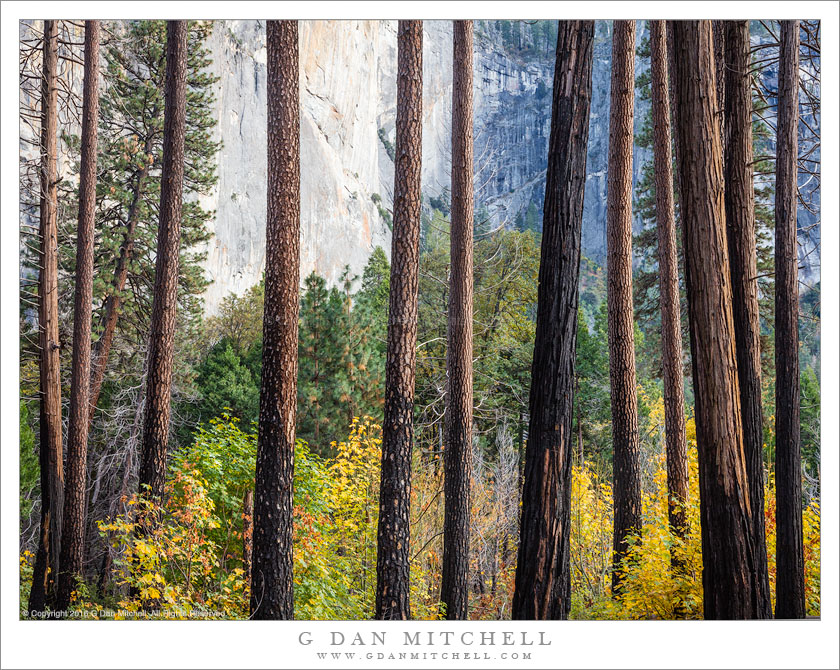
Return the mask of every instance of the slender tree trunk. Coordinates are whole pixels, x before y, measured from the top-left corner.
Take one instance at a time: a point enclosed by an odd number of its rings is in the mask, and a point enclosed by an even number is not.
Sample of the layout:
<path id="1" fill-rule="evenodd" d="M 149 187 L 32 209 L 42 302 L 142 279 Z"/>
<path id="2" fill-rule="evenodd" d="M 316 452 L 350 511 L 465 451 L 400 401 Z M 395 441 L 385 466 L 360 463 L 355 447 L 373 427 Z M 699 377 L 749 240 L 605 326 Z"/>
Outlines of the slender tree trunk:
<path id="1" fill-rule="evenodd" d="M 102 333 L 93 347 L 91 367 L 90 396 L 88 409 L 89 413 L 88 422 L 92 425 L 115 333 L 121 302 L 120 293 L 124 290 L 135 239 L 134 235 L 139 218 L 139 207 L 143 193 L 144 183 L 148 173 L 148 165 L 144 165 L 137 173 L 135 185 L 127 216 L 126 229 L 112 280 L 112 292 L 104 301 L 104 314 L 102 318 Z M 146 141 L 145 152 L 148 156 L 152 151 L 152 142 L 150 137 Z"/>
<path id="2" fill-rule="evenodd" d="M 580 411 L 580 407 L 578 405 L 577 414 L 577 436 L 579 456 L 579 464 L 582 469 L 585 464 L 584 444 Z M 579 395 L 579 384 L 576 383 L 575 393 Z"/>
<path id="3" fill-rule="evenodd" d="M 89 393 L 90 373 L 90 355 L 96 192 L 97 136 L 99 101 L 99 21 L 91 20 L 85 23 L 83 113 L 82 128 L 75 289 L 72 370 L 67 451 L 67 466 L 62 535 L 57 610 L 68 609 L 76 578 L 82 575 L 84 552 Z"/>
<path id="4" fill-rule="evenodd" d="M 570 574 L 571 464 L 575 447 L 573 429 L 576 342 L 581 231 L 592 80 L 591 82 L 594 21 L 559 21 L 558 28 L 539 279 L 536 331 L 529 406 L 530 420 L 526 450 L 519 546 L 512 611 L 513 619 L 566 619 L 570 610 L 571 580 Z"/>
<path id="5" fill-rule="evenodd" d="M 407 619 L 410 615 L 409 592 L 409 544 L 410 478 L 413 425 L 418 295 L 422 128 L 422 21 L 399 21 L 398 33 L 396 150 L 392 255 L 386 369 L 377 565 L 376 619 Z"/>
<path id="6" fill-rule="evenodd" d="M 683 382 L 682 341 L 676 233 L 674 213 L 670 112 L 665 21 L 650 21 L 651 79 L 654 149 L 655 188 L 657 221 L 660 298 L 662 329 L 662 349 L 666 444 L 666 457 L 669 505 L 669 523 L 672 532 L 680 537 L 684 536 L 688 526 L 685 506 L 688 501 L 688 469 Z M 672 553 L 672 563 L 679 568 Z"/>
<path id="7" fill-rule="evenodd" d="M 609 151 L 608 157 L 607 234 L 608 258 L 608 330 L 613 443 L 614 521 L 614 557 L 612 581 L 613 593 L 619 593 L 622 577 L 617 567 L 629 549 L 629 536 L 641 529 L 641 491 L 636 383 L 632 281 L 632 181 L 635 21 L 614 21 L 613 29 Z"/>
<path id="8" fill-rule="evenodd" d="M 466 619 L 468 602 L 470 490 L 472 451 L 473 377 L 472 365 L 473 261 L 473 21 L 454 21 L 453 67 L 451 208 L 450 293 L 448 321 L 447 378 L 447 442 L 445 454 L 445 501 L 441 600 L 446 605 L 447 619 Z"/>
<path id="9" fill-rule="evenodd" d="M 293 484 L 298 356 L 300 213 L 300 114 L 298 25 L 296 21 L 267 21 L 268 113 L 268 205 L 266 231 L 266 263 L 262 369 L 258 445 L 254 500 L 253 557 L 250 611 L 254 619 L 293 619 Z"/>
<path id="10" fill-rule="evenodd" d="M 148 493 L 158 501 L 163 497 L 169 425 L 179 266 L 179 253 L 183 186 L 186 119 L 187 21 L 169 21 L 167 28 L 164 133 L 160 212 L 154 292 L 150 328 L 147 381 L 142 452 L 139 480 L 141 494 Z"/>
<path id="11" fill-rule="evenodd" d="M 44 26 L 43 69 L 41 89 L 40 246 L 39 258 L 40 268 L 38 285 L 39 313 L 40 430 L 39 453 L 41 492 L 41 524 L 29 604 L 30 611 L 43 611 L 47 603 L 52 601 L 55 595 L 55 582 L 59 568 L 64 486 L 58 321 L 57 242 L 57 88 L 58 22 L 46 20 Z"/>
<path id="12" fill-rule="evenodd" d="M 759 309 L 757 283 L 757 258 L 755 233 L 752 131 L 752 106 L 750 80 L 750 46 L 748 21 L 725 21 L 724 169 L 726 224 L 733 303 L 733 315 L 745 454 L 753 522 L 753 543 L 756 561 L 754 571 L 757 617 L 768 618 L 772 617 L 766 548 L 764 512 L 763 447 Z"/>
<path id="13" fill-rule="evenodd" d="M 674 44 L 673 29 L 674 21 L 666 21 L 666 34 L 668 69 L 668 86 L 670 101 L 670 110 L 673 128 L 679 127 L 675 82 L 676 78 L 675 48 Z M 679 176 L 674 181 L 675 207 L 675 224 L 681 225 L 681 215 L 680 211 L 682 202 Z M 680 165 L 679 132 L 672 132 L 673 154 L 672 165 Z M 679 268 L 679 253 L 678 255 L 678 275 L 681 268 L 687 289 L 688 278 L 684 267 Z M 691 337 L 689 328 L 689 338 Z"/>
<path id="14" fill-rule="evenodd" d="M 683 199 L 682 218 L 686 262 L 699 461 L 704 603 L 706 619 L 734 619 L 755 618 L 757 614 L 752 573 L 755 563 L 749 490 L 744 453 L 723 195 L 722 149 L 715 113 L 715 69 L 711 21 L 680 21 L 674 23 L 674 30 L 681 194 Z"/>
<path id="15" fill-rule="evenodd" d="M 726 20 L 714 20 L 712 23 L 714 47 L 714 57 L 716 77 L 716 94 L 717 108 L 715 117 L 717 121 L 721 138 L 721 143 L 724 144 L 725 118 L 724 114 L 726 94 L 726 72 L 725 68 L 726 62 Z M 724 166 L 726 157 L 724 151 Z"/>
<path id="16" fill-rule="evenodd" d="M 253 554 L 253 525 L 254 503 L 254 492 L 248 489 L 243 496 L 243 532 L 242 536 L 243 542 L 243 569 L 246 584 L 250 587 L 251 581 Z"/>
<path id="17" fill-rule="evenodd" d="M 777 541 L 776 617 L 784 619 L 805 618 L 805 607 L 800 438 L 800 391 L 798 349 L 798 299 L 797 204 L 798 103 L 799 21 L 782 21 L 781 32 L 776 159 L 775 233 L 775 340 L 776 362 L 776 447 Z"/>

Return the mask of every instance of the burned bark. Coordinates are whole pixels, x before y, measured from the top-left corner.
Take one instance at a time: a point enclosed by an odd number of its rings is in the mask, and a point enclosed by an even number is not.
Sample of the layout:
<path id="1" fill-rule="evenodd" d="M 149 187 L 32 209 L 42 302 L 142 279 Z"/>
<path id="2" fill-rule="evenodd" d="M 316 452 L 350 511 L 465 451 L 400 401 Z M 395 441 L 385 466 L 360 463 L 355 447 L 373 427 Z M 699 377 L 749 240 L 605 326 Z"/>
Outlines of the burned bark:
<path id="1" fill-rule="evenodd" d="M 782 21 L 781 36 L 776 157 L 775 240 L 776 457 L 777 535 L 776 568 L 776 618 L 800 619 L 805 617 L 804 560 L 802 520 L 802 483 L 800 443 L 800 394 L 798 328 L 799 295 L 798 286 L 797 214 L 797 164 L 799 115 L 798 111 L 799 21 Z"/>
<path id="2" fill-rule="evenodd" d="M 96 189 L 97 135 L 99 100 L 99 21 L 91 20 L 85 23 L 83 106 L 76 262 L 72 372 L 67 447 L 66 479 L 57 606 L 58 611 L 68 609 L 76 579 L 82 575 L 84 553 L 90 369 L 91 316 L 92 308 Z"/>
<path id="3" fill-rule="evenodd" d="M 757 617 L 768 618 L 772 617 L 766 549 L 764 514 L 763 448 L 760 337 L 754 204 L 752 129 L 752 105 L 750 81 L 750 46 L 748 21 L 725 21 L 725 82 L 718 82 L 718 89 L 724 83 L 724 183 L 726 222 L 733 304 L 733 316 L 745 454 L 753 518 L 754 572 Z"/>
<path id="4" fill-rule="evenodd" d="M 592 82 L 591 78 L 594 34 L 594 21 L 560 21 L 558 28 L 539 279 L 536 331 L 529 406 L 529 425 L 526 453 L 519 543 L 512 613 L 514 619 L 567 619 L 571 603 L 570 549 L 571 463 L 576 445 L 573 430 L 575 367 L 581 232 Z"/>
<path id="5" fill-rule="evenodd" d="M 154 291 L 150 329 L 142 453 L 139 477 L 140 493 L 158 500 L 163 498 L 169 427 L 179 265 L 179 251 L 184 171 L 185 132 L 186 126 L 187 21 L 169 21 L 167 28 L 163 163 L 161 185 L 160 220 L 158 233 Z"/>
<path id="6" fill-rule="evenodd" d="M 57 214 L 57 103 L 58 26 L 56 21 L 46 20 L 44 24 L 43 55 L 43 68 L 41 88 L 40 185 L 40 237 L 38 290 L 39 330 L 40 429 L 39 452 L 41 495 L 41 523 L 29 603 L 29 610 L 42 612 L 55 595 L 55 584 L 59 568 L 64 488 L 60 363 L 59 356 L 57 266 L 58 262 Z"/>
<path id="7" fill-rule="evenodd" d="M 292 619 L 294 615 L 293 590 L 293 485 L 298 356 L 300 213 L 300 113 L 298 25 L 296 21 L 267 21 L 267 78 L 268 93 L 267 136 L 268 204 L 266 230 L 266 262 L 262 368 L 258 442 L 254 498 L 253 553 L 250 611 L 253 619 Z"/>
<path id="8" fill-rule="evenodd" d="M 751 504 L 744 451 L 724 207 L 721 137 L 715 115 L 715 66 L 711 21 L 674 21 L 674 35 L 678 121 L 681 209 L 686 265 L 700 483 L 701 535 L 703 562 L 704 615 L 706 619 L 744 619 L 757 617 L 753 572 L 755 563 Z"/>
<path id="9" fill-rule="evenodd" d="M 379 520 L 378 525 L 377 579 L 375 615 L 377 619 L 408 619 L 410 615 L 409 590 L 410 488 L 418 301 L 422 132 L 422 21 L 400 21 L 398 30 L 397 108 L 394 207 L 387 346 Z"/>
<path id="10" fill-rule="evenodd" d="M 445 450 L 445 499 L 441 601 L 445 604 L 447 619 L 467 619 L 469 553 L 470 487 L 472 456 L 473 376 L 472 362 L 473 351 L 473 190 L 473 21 L 454 21 L 453 69 L 450 278 L 447 361 L 447 405 L 446 409 L 447 439 Z"/>

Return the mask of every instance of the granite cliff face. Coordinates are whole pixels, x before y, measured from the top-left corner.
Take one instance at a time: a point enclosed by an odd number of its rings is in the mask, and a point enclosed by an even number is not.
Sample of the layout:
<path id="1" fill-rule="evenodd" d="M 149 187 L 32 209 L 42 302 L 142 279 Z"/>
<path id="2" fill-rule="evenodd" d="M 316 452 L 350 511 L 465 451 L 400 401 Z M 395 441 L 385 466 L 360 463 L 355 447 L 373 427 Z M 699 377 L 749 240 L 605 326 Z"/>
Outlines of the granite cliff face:
<path id="1" fill-rule="evenodd" d="M 389 232 L 371 197 L 379 182 L 377 125 L 378 79 L 381 70 L 379 41 L 384 37 L 382 27 L 373 22 L 302 22 L 300 34 L 301 106 L 301 242 L 302 278 L 314 269 L 335 283 L 347 263 L 358 272 L 376 245 L 388 246 Z M 217 21 L 208 44 L 213 62 L 211 69 L 219 78 L 217 85 L 218 133 L 224 145 L 218 155 L 219 186 L 204 204 L 217 211 L 213 226 L 214 238 L 208 243 L 207 274 L 213 281 L 206 295 L 206 309 L 211 314 L 224 296 L 231 292 L 239 294 L 259 281 L 265 264 L 266 151 L 266 56 L 264 23 L 254 21 Z"/>
<path id="2" fill-rule="evenodd" d="M 376 245 L 390 254 L 389 212 L 392 204 L 396 105 L 397 21 L 304 21 L 300 25 L 301 141 L 301 279 L 314 270 L 334 285 L 348 266 L 358 276 Z M 205 311 L 213 315 L 226 294 L 241 294 L 260 280 L 265 262 L 266 160 L 266 50 L 264 21 L 216 21 L 208 41 L 211 73 L 218 77 L 215 87 L 216 138 L 223 143 L 216 157 L 219 181 L 212 193 L 200 199 L 205 208 L 215 211 L 204 269 L 211 282 L 205 295 Z M 528 22 L 479 21 L 475 27 L 474 107 L 476 211 L 485 211 L 492 226 L 512 226 L 533 205 L 537 224 L 541 226 L 554 64 L 553 50 L 545 40 L 538 45 Z M 422 183 L 425 203 L 448 190 L 451 153 L 452 22 L 427 20 L 424 24 L 424 110 Z M 609 114 L 610 22 L 597 22 L 583 239 L 583 253 L 601 262 L 605 259 L 606 164 Z M 21 156 L 35 157 L 30 128 L 21 127 Z M 80 93 L 81 69 L 66 72 L 69 85 Z M 71 158 L 62 147 L 60 162 L 65 174 Z M 71 133 L 80 131 L 70 118 L 63 122 Z M 28 92 L 21 90 L 21 104 L 32 104 Z M 28 36 L 28 23 L 21 23 L 20 38 Z M 636 174 L 644 157 L 635 157 Z"/>
<path id="3" fill-rule="evenodd" d="M 389 212 L 392 202 L 396 105 L 397 21 L 302 21 L 300 25 L 301 137 L 301 279 L 314 270 L 336 284 L 346 265 L 358 276 L 376 245 L 390 254 Z M 553 45 L 527 21 L 476 21 L 474 95 L 476 212 L 485 213 L 492 226 L 514 226 L 531 208 L 531 218 L 541 226 L 554 65 Z M 208 42 L 216 84 L 217 138 L 224 143 L 217 156 L 219 182 L 212 194 L 203 198 L 204 206 L 216 212 L 204 267 L 211 282 L 205 297 L 205 310 L 212 315 L 228 293 L 240 294 L 259 281 L 265 263 L 266 157 L 266 53 L 264 21 L 216 21 Z M 452 66 L 452 22 L 427 20 L 424 24 L 424 112 L 422 181 L 425 200 L 440 196 L 449 188 Z M 606 205 L 611 49 L 611 21 L 596 21 L 592 93 L 582 242 L 583 254 L 602 264 L 606 257 Z M 634 154 L 634 189 L 650 152 L 636 147 Z M 34 157 L 29 128 L 21 127 L 21 156 Z M 801 212 L 804 227 L 818 240 L 817 215 Z M 636 96 L 635 123 L 637 133 L 649 106 Z M 811 275 L 819 273 L 819 251 L 802 262 Z M 66 74 L 75 90 L 81 87 L 79 68 Z M 643 38 L 644 22 L 639 21 L 636 32 L 637 46 Z M 637 76 L 647 66 L 636 59 Z M 27 34 L 29 24 L 21 23 L 21 39 Z M 32 103 L 22 88 L 21 104 Z"/>
<path id="4" fill-rule="evenodd" d="M 393 152 L 396 106 L 396 21 L 308 21 L 300 23 L 301 117 L 301 276 L 314 270 L 336 283 L 346 265 L 359 275 L 371 251 L 379 244 L 390 253 L 390 231 L 382 213 L 391 208 L 393 181 Z M 218 155 L 219 185 L 204 205 L 217 211 L 205 266 L 212 283 L 206 295 L 206 309 L 211 314 L 228 292 L 240 293 L 258 281 L 264 269 L 266 53 L 264 25 L 255 21 L 216 22 L 209 44 L 217 83 L 218 134 L 224 145 Z M 485 206 L 494 225 L 510 225 L 533 203 L 541 214 L 544 191 L 554 57 L 551 49 L 516 49 L 517 57 L 505 45 L 497 22 L 482 22 L 476 26 L 475 118 L 477 207 Z M 449 21 L 424 22 L 424 74 L 423 195 L 437 198 L 449 185 L 452 27 Z M 598 21 L 593 83 L 593 99 L 583 241 L 584 253 L 600 261 L 606 254 L 604 228 L 609 97 L 610 23 Z M 516 26 L 520 48 L 532 39 L 528 23 Z M 637 175 L 644 156 L 636 157 Z"/>

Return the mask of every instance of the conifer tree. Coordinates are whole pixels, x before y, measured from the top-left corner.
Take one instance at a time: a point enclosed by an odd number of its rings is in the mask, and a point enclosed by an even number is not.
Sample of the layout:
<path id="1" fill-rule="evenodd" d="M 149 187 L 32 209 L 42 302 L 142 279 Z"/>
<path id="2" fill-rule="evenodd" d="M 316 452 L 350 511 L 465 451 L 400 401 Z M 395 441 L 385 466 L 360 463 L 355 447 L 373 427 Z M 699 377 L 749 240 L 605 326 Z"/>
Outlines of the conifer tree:
<path id="1" fill-rule="evenodd" d="M 300 307 L 298 397 L 298 437 L 306 441 L 319 453 L 326 455 L 331 442 L 341 437 L 349 424 L 346 413 L 347 399 L 340 389 L 347 380 L 347 370 L 343 364 L 347 353 L 347 341 L 349 321 L 345 312 L 342 298 L 336 286 L 328 289 L 324 278 L 313 272 L 305 279 Z"/>
<path id="2" fill-rule="evenodd" d="M 450 296 L 447 323 L 447 389 L 446 412 L 444 547 L 442 575 L 441 600 L 446 606 L 446 614 L 448 619 L 467 619 L 468 600 L 470 484 L 472 466 L 473 404 L 473 210 L 474 204 L 473 179 L 473 21 L 455 21 L 454 26 L 453 54 L 452 150 L 451 187 L 452 192 L 450 247 Z"/>
<path id="3" fill-rule="evenodd" d="M 411 454 L 413 442 L 413 416 L 417 332 L 422 136 L 423 21 L 400 21 L 398 27 L 397 120 L 394 202 L 394 224 L 391 268 L 380 496 L 377 543 L 376 619 L 407 619 L 410 615 L 409 592 L 409 523 Z"/>
<path id="4" fill-rule="evenodd" d="M 99 52 L 100 30 L 99 21 L 91 20 L 85 23 L 83 112 L 77 241 L 71 393 L 68 427 L 66 480 L 57 606 L 57 610 L 65 610 L 69 605 L 75 579 L 81 576 L 84 556 L 89 393 L 92 292 L 94 254 L 94 226 L 97 158 L 96 154 L 99 104 Z"/>
<path id="5" fill-rule="evenodd" d="M 669 504 L 669 519 L 672 531 L 681 536 L 685 533 L 687 523 L 684 507 L 688 500 L 688 469 L 683 382 L 682 347 L 676 230 L 674 212 L 670 112 L 665 25 L 664 21 L 652 21 L 651 26 L 651 76 L 654 130 L 654 142 L 658 251 L 662 332 L 662 352 Z"/>
<path id="6" fill-rule="evenodd" d="M 799 311 L 797 225 L 799 93 L 799 21 L 781 21 L 781 43 L 779 55 L 779 106 L 777 123 L 775 277 L 776 419 L 777 548 L 776 618 L 800 619 L 805 617 L 804 561 L 803 552 L 800 411 L 800 390 L 798 324 Z"/>
<path id="7" fill-rule="evenodd" d="M 267 175 L 266 268 L 259 429 L 255 480 L 250 612 L 255 619 L 292 619 L 294 615 L 293 582 L 293 487 L 298 358 L 298 332 L 300 267 L 300 113 L 298 25 L 296 21 L 268 21 L 266 25 L 268 94 L 267 127 Z"/>
<path id="8" fill-rule="evenodd" d="M 101 96 L 101 130 L 99 136 L 99 179 L 97 189 L 97 219 L 99 223 L 94 278 L 94 335 L 90 395 L 90 416 L 93 421 L 113 347 L 122 338 L 133 348 L 143 343 L 147 332 L 154 278 L 148 269 L 153 267 L 160 201 L 163 145 L 166 24 L 162 21 L 134 21 L 103 52 L 106 87 Z M 200 297 L 208 283 L 199 264 L 205 256 L 194 247 L 210 238 L 207 225 L 214 213 L 204 208 L 195 196 L 208 194 L 217 181 L 215 157 L 220 145 L 212 136 L 216 121 L 213 114 L 214 95 L 212 86 L 216 79 L 205 71 L 210 59 L 204 43 L 213 25 L 205 22 L 189 22 L 187 68 L 188 105 L 186 111 L 184 197 L 182 208 L 178 296 L 181 318 L 197 319 L 202 311 Z"/>
<path id="9" fill-rule="evenodd" d="M 755 209 L 755 192 L 753 174 L 753 153 L 749 21 L 724 21 L 722 29 L 723 35 L 715 40 L 724 42 L 724 68 L 718 67 L 724 78 L 717 88 L 723 86 L 724 168 L 724 189 L 728 251 L 732 290 L 737 365 L 744 433 L 744 445 L 753 514 L 753 541 L 756 559 L 754 572 L 758 602 L 758 615 L 762 618 L 771 618 L 771 607 L 765 536 L 761 367 L 761 353 Z"/>
<path id="10" fill-rule="evenodd" d="M 641 528 L 641 488 L 639 454 L 638 406 L 637 402 L 632 291 L 632 219 L 631 202 L 634 96 L 634 59 L 635 21 L 615 21 L 613 27 L 607 210 L 608 292 L 610 379 L 613 432 L 613 474 L 615 503 L 614 524 L 614 570 L 612 578 L 613 592 L 619 591 L 621 579 L 618 564 L 629 548 L 628 536 Z"/>
<path id="11" fill-rule="evenodd" d="M 749 619 L 758 617 L 757 601 L 752 574 L 755 562 L 752 534 L 752 515 L 745 460 L 735 349 L 730 272 L 728 264 L 723 186 L 722 145 L 716 114 L 714 46 L 711 21 L 677 21 L 673 23 L 675 69 L 677 149 L 680 179 L 681 213 L 686 263 L 693 379 L 695 398 L 700 490 L 701 534 L 703 561 L 704 616 L 708 619 Z"/>
<path id="12" fill-rule="evenodd" d="M 566 619 L 571 607 L 570 543 L 571 479 L 575 348 L 581 232 L 592 82 L 594 21 L 559 21 L 558 26 L 542 242 L 540 260 L 537 317 L 529 406 L 530 420 L 526 454 L 518 555 L 512 615 L 515 619 Z"/>
<path id="13" fill-rule="evenodd" d="M 40 458 L 41 506 L 40 532 L 29 602 L 30 611 L 43 611 L 47 602 L 53 600 L 59 566 L 64 487 L 60 369 L 59 364 L 58 283 L 57 184 L 58 26 L 56 21 L 46 20 L 44 26 L 41 86 L 40 171 L 40 236 L 38 289 L 40 426 L 39 454 Z"/>
<path id="14" fill-rule="evenodd" d="M 155 278 L 150 326 L 148 365 L 143 425 L 143 444 L 139 480 L 141 494 L 148 494 L 157 500 L 162 500 L 163 496 L 169 432 L 170 405 L 178 288 L 180 238 L 185 161 L 187 68 L 187 21 L 169 21 L 167 25 L 165 99 L 165 112 L 161 185 L 160 218 L 156 251 Z"/>

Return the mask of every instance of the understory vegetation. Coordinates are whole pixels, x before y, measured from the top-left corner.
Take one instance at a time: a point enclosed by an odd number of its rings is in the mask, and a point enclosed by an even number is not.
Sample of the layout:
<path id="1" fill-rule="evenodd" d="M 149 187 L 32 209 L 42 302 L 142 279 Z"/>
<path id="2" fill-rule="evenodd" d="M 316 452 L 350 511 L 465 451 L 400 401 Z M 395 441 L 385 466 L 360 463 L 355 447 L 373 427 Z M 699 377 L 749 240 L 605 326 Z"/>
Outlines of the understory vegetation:
<path id="1" fill-rule="evenodd" d="M 171 465 L 165 507 L 155 508 L 143 497 L 126 499 L 126 513 L 97 522 L 100 534 L 108 543 L 113 568 L 107 583 L 78 583 L 72 606 L 82 618 L 128 618 L 154 605 L 150 618 L 247 618 L 250 593 L 247 572 L 250 518 L 243 510 L 243 501 L 252 490 L 257 435 L 242 428 L 239 420 L 226 414 L 199 429 L 192 444 L 182 449 Z M 625 578 L 622 601 L 610 595 L 612 540 L 612 486 L 591 460 L 573 467 L 571 559 L 574 619 L 657 619 L 702 618 L 703 598 L 696 454 L 693 421 L 689 421 L 690 497 L 686 507 L 691 528 L 683 539 L 674 535 L 668 526 L 666 469 L 663 455 L 653 457 L 643 492 L 644 526 L 623 566 Z M 354 419 L 346 438 L 332 444 L 333 456 L 323 459 L 300 440 L 295 451 L 294 561 L 296 618 L 302 619 L 369 619 L 373 616 L 381 429 L 370 417 Z M 477 459 L 472 483 L 470 612 L 473 619 L 508 619 L 513 592 L 518 522 L 518 459 L 510 434 L 498 434 L 498 458 L 492 463 Z M 443 616 L 438 601 L 442 547 L 442 472 L 436 459 L 415 458 L 411 504 L 412 536 L 411 587 L 416 619 L 434 619 Z M 815 500 L 804 511 L 807 614 L 820 615 L 820 508 Z M 765 491 L 771 593 L 775 593 L 775 491 L 771 481 Z M 32 553 L 27 551 L 21 556 L 21 599 L 24 607 L 31 577 Z M 661 403 L 654 416 L 655 429 L 662 431 Z"/>
<path id="2" fill-rule="evenodd" d="M 262 336 L 263 287 L 261 283 L 241 296 L 225 298 L 217 315 L 197 323 L 189 343 L 174 422 L 177 447 L 171 457 L 163 507 L 136 496 L 135 443 L 129 439 L 105 461 L 118 412 L 99 418 L 99 464 L 112 463 L 111 483 L 120 493 L 111 508 L 102 508 L 90 533 L 89 578 L 78 584 L 72 605 L 82 617 L 248 618 L 251 525 Z M 384 251 L 377 248 L 359 279 L 346 272 L 341 285 L 329 288 L 322 276 L 309 275 L 302 290 L 294 519 L 295 616 L 302 619 L 370 619 L 374 612 L 381 443 L 381 418 L 389 267 Z M 702 618 L 701 554 L 694 418 L 689 417 L 690 497 L 686 510 L 691 527 L 684 538 L 675 537 L 668 526 L 664 438 L 664 401 L 654 358 L 656 350 L 637 327 L 644 525 L 624 565 L 626 590 L 621 601 L 611 596 L 613 522 L 607 321 L 604 272 L 598 264 L 583 258 L 577 348 L 576 431 L 580 452 L 575 454 L 572 489 L 572 619 Z M 470 618 L 509 619 L 515 576 L 534 313 L 540 234 L 532 230 L 502 229 L 479 234 L 476 245 L 476 401 L 471 513 Z M 447 273 L 447 217 L 438 209 L 424 217 L 417 388 L 416 441 L 412 465 L 411 520 L 411 598 L 414 618 L 434 619 L 445 615 L 439 600 L 443 537 L 443 475 L 442 442 L 444 397 L 446 286 L 438 279 Z M 808 614 L 820 614 L 820 513 L 817 483 L 806 487 L 804 530 Z M 38 516 L 38 485 L 32 412 L 26 402 L 21 403 L 21 519 L 24 527 Z M 807 476 L 818 482 L 819 390 L 817 374 L 808 366 L 803 377 L 803 438 Z M 772 475 L 767 478 L 765 518 L 771 585 L 775 574 L 775 494 Z M 21 541 L 21 608 L 26 608 L 34 554 L 31 542 Z M 807 362 L 817 361 L 818 333 L 810 332 Z M 772 464 L 773 421 L 768 415 L 765 450 Z"/>

